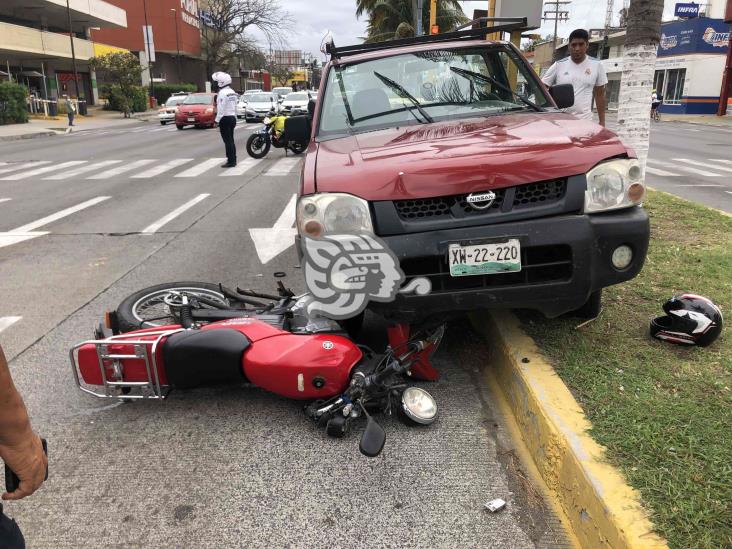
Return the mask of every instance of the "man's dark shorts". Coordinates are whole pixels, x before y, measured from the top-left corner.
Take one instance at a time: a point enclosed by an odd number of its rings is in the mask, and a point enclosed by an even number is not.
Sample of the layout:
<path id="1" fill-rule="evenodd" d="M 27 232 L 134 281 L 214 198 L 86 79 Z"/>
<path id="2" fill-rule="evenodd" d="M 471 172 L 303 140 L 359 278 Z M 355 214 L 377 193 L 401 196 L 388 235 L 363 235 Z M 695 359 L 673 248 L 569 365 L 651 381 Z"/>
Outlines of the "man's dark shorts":
<path id="1" fill-rule="evenodd" d="M 2 505 L 0 503 L 0 549 L 25 549 L 25 541 L 19 527 L 15 521 L 4 515 Z"/>

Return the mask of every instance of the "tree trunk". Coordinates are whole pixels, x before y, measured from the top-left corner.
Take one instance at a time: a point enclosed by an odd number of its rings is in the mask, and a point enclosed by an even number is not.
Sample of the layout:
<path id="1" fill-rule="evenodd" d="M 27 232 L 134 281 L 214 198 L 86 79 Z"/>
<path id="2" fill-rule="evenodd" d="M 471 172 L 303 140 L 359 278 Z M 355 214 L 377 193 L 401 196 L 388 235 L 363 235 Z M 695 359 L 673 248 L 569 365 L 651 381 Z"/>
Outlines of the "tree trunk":
<path id="1" fill-rule="evenodd" d="M 663 0 L 631 0 L 628 12 L 628 23 L 625 44 L 622 77 L 619 97 L 618 120 L 618 134 L 624 143 L 635 150 L 644 172 L 649 148 L 649 140 L 651 95 L 653 87 L 657 47 L 660 40 L 660 30 L 664 3 Z"/>

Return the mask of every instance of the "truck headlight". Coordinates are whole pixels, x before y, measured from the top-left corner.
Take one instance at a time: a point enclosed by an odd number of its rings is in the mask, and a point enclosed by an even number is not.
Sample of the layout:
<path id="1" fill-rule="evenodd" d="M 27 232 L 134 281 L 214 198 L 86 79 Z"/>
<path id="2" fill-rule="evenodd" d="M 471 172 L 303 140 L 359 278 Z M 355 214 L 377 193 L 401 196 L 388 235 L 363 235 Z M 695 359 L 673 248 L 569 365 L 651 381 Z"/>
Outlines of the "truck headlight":
<path id="1" fill-rule="evenodd" d="M 613 210 L 633 206 L 641 203 L 645 196 L 645 187 L 639 162 L 635 159 L 618 159 L 601 163 L 586 174 L 587 184 L 584 209 L 585 213 L 592 213 Z"/>
<path id="2" fill-rule="evenodd" d="M 373 227 L 368 202 L 353 195 L 340 193 L 323 193 L 301 197 L 298 202 L 297 213 L 297 225 L 299 234 L 312 237 L 318 237 L 325 233 L 373 232 Z"/>

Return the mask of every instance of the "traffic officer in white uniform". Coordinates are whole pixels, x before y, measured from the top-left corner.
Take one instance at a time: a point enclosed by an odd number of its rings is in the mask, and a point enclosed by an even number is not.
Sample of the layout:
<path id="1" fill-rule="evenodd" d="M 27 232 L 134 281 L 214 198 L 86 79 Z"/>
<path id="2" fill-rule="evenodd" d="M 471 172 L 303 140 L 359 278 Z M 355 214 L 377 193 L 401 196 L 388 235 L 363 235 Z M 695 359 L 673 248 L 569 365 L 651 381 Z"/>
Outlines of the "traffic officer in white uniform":
<path id="1" fill-rule="evenodd" d="M 237 122 L 236 111 L 236 107 L 238 100 L 238 95 L 230 86 L 232 79 L 230 75 L 224 72 L 217 72 L 212 75 L 212 79 L 217 83 L 219 88 L 217 98 L 217 111 L 216 122 L 219 126 L 220 132 L 225 145 L 227 161 L 221 168 L 230 168 L 235 167 L 237 163 L 236 154 L 236 148 L 234 140 L 234 130 Z"/>
<path id="2" fill-rule="evenodd" d="M 608 81 L 604 68 L 598 60 L 587 55 L 589 43 L 589 33 L 583 29 L 576 29 L 570 34 L 569 43 L 570 57 L 561 59 L 553 64 L 542 77 L 543 82 L 548 86 L 560 84 L 572 84 L 574 88 L 575 101 L 573 106 L 564 110 L 582 119 L 592 120 L 592 102 L 593 96 L 598 110 L 599 124 L 605 127 L 605 111 L 606 107 L 605 86 Z"/>

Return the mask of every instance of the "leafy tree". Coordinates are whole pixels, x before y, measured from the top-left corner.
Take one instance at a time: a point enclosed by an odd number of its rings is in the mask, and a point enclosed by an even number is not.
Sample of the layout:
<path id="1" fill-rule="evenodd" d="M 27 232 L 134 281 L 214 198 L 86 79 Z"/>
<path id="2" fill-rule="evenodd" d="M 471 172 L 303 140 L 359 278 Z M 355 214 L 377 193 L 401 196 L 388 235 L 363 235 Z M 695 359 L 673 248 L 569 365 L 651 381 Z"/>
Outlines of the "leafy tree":
<path id="1" fill-rule="evenodd" d="M 294 77 L 294 72 L 288 67 L 283 65 L 279 65 L 271 62 L 268 66 L 268 70 L 274 82 L 280 86 L 286 86 L 289 80 Z"/>
<path id="2" fill-rule="evenodd" d="M 356 17 L 366 14 L 368 19 L 366 42 L 375 42 L 393 39 L 399 33 L 400 37 L 414 35 L 415 15 L 415 3 L 411 0 L 357 0 Z M 437 23 L 442 33 L 449 31 L 456 27 L 469 21 L 463 11 L 459 0 L 437 0 Z M 423 28 L 429 31 L 429 23 L 430 1 L 425 1 L 423 6 L 422 19 Z"/>
<path id="3" fill-rule="evenodd" d="M 256 28 L 263 33 L 270 42 L 281 43 L 283 38 L 291 28 L 293 23 L 288 13 L 280 8 L 278 0 L 207 0 L 207 11 L 210 15 L 210 24 L 204 24 L 202 31 L 202 52 L 206 65 L 206 71 L 209 76 L 217 70 L 226 70 L 233 66 L 238 70 L 240 61 L 255 54 L 259 50 L 244 32 L 249 28 Z"/>
<path id="4" fill-rule="evenodd" d="M 137 89 L 140 83 L 142 74 L 147 68 L 140 65 L 138 57 L 130 52 L 114 52 L 89 59 L 90 66 L 95 69 L 102 81 L 115 84 L 119 88 L 118 96 L 115 101 L 120 111 L 127 117 L 132 109 L 134 99 L 139 93 Z"/>

